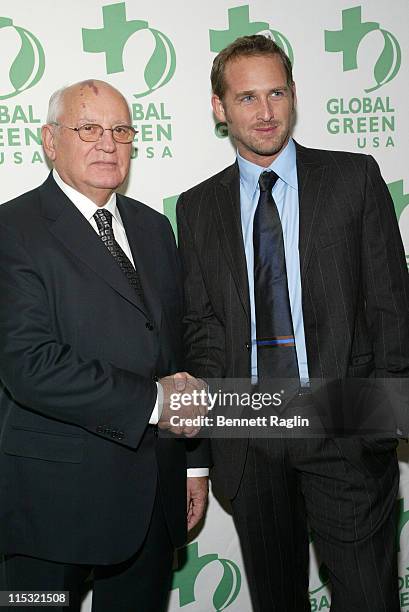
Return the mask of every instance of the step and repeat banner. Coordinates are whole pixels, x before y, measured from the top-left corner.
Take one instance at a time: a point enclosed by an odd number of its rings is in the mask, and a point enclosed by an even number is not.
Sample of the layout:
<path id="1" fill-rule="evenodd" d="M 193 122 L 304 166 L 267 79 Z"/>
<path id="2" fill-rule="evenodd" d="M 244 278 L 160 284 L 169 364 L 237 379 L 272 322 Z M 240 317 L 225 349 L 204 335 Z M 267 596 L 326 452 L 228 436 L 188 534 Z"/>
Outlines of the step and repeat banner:
<path id="1" fill-rule="evenodd" d="M 179 193 L 230 164 L 235 156 L 225 125 L 216 122 L 211 112 L 209 73 L 215 54 L 240 35 L 262 33 L 274 39 L 293 60 L 298 99 L 295 137 L 300 143 L 312 147 L 354 151 L 374 155 L 392 194 L 409 264 L 409 176 L 408 171 L 409 97 L 408 42 L 409 20 L 407 0 L 355 0 L 288 0 L 284 3 L 277 0 L 223 0 L 123 1 L 97 0 L 58 2 L 51 0 L 0 0 L 0 150 L 1 202 L 6 201 L 42 182 L 50 170 L 41 147 L 41 125 L 45 120 L 49 96 L 55 89 L 79 80 L 93 78 L 105 80 L 123 92 L 130 104 L 133 124 L 139 130 L 133 152 L 130 176 L 123 191 L 167 215 L 175 228 L 175 205 Z M 207 518 L 201 531 L 178 556 L 169 606 L 170 612 L 252 611 L 241 556 L 228 505 L 211 496 Z M 401 488 L 399 499 L 400 597 L 402 610 L 409 610 L 409 480 L 406 444 L 399 449 L 401 461 Z M 330 609 L 326 569 L 316 560 L 312 541 L 310 590 L 312 611 Z M 91 592 L 83 603 L 83 612 L 90 612 Z"/>

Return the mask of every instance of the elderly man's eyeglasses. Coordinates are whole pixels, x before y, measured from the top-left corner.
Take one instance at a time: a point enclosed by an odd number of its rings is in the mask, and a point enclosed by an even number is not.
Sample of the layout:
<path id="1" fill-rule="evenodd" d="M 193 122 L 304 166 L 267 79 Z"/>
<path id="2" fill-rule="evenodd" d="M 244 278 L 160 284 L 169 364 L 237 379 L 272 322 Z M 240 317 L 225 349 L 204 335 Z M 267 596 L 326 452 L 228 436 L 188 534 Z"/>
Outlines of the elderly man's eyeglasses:
<path id="1" fill-rule="evenodd" d="M 128 144 L 133 141 L 137 132 L 132 126 L 123 125 L 119 125 L 112 128 L 104 128 L 98 124 L 85 124 L 77 128 L 64 125 L 54 122 L 53 125 L 71 130 L 77 132 L 80 139 L 86 142 L 96 142 L 101 139 L 105 131 L 111 131 L 113 139 L 117 142 L 123 144 Z"/>

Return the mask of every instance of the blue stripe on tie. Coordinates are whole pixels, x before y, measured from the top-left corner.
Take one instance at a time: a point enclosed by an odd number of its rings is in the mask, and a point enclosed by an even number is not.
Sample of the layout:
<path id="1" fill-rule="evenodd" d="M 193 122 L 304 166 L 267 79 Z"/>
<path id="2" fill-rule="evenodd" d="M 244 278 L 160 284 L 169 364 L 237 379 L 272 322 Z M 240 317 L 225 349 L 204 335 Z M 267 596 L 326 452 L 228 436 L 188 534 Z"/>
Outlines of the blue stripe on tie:
<path id="1" fill-rule="evenodd" d="M 290 337 L 288 338 L 283 339 L 265 340 L 257 340 L 256 343 L 259 346 L 277 346 L 285 344 L 295 343 L 294 338 L 295 337 Z"/>

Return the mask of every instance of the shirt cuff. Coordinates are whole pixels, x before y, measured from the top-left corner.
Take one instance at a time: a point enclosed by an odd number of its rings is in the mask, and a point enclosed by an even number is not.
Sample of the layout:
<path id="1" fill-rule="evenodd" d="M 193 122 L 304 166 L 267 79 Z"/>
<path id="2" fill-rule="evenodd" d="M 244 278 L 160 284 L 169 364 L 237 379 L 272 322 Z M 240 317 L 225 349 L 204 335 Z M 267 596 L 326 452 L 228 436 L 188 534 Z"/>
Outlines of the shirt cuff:
<path id="1" fill-rule="evenodd" d="M 209 474 L 209 468 L 203 467 L 201 468 L 188 468 L 187 471 L 187 477 L 201 477 L 208 476 Z"/>
<path id="2" fill-rule="evenodd" d="M 155 426 L 158 423 L 162 413 L 163 407 L 163 402 L 160 402 L 160 399 L 163 394 L 162 388 L 160 383 L 156 382 L 157 390 L 157 395 L 155 405 L 148 423 Z M 209 474 L 209 468 L 204 467 L 202 468 L 187 468 L 187 477 L 207 477 Z"/>
<path id="3" fill-rule="evenodd" d="M 160 397 L 163 396 L 163 392 L 160 383 L 156 382 L 157 391 L 157 395 L 154 408 L 152 412 L 149 420 L 149 424 L 152 425 L 157 425 L 159 421 L 162 414 L 163 408 L 163 402 L 160 402 Z"/>

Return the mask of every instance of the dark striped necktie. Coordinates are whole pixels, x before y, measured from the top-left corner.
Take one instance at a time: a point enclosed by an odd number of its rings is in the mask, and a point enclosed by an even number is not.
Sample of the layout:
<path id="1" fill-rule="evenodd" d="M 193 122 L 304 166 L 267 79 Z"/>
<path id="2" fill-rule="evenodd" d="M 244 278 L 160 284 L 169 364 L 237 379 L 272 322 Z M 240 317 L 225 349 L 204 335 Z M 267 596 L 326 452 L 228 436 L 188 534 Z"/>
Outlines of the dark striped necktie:
<path id="1" fill-rule="evenodd" d="M 107 210 L 103 209 L 99 209 L 95 212 L 94 216 L 101 239 L 125 275 L 129 283 L 136 292 L 144 304 L 144 298 L 143 291 L 138 272 L 136 270 L 129 259 L 115 239 L 115 238 L 112 226 L 112 214 Z"/>
<path id="2" fill-rule="evenodd" d="M 285 255 L 282 227 L 276 204 L 272 196 L 272 188 L 279 177 L 272 171 L 265 171 L 259 177 L 260 195 L 254 219 L 253 232 L 254 260 L 254 287 L 257 339 L 257 351 L 258 373 L 259 378 L 298 378 L 299 374 L 288 289 Z"/>

